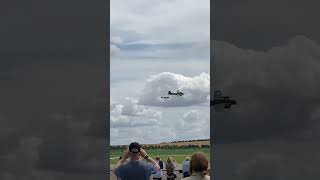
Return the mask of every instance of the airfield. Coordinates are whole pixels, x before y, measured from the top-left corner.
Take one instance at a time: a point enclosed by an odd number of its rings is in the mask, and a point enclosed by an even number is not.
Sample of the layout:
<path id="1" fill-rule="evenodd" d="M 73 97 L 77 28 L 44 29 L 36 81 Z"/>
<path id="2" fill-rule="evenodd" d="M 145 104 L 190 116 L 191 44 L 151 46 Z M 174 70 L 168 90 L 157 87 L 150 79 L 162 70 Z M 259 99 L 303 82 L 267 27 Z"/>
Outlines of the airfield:
<path id="1" fill-rule="evenodd" d="M 210 141 L 208 140 L 201 140 L 199 141 L 192 141 L 178 142 L 162 143 L 154 145 L 144 145 L 146 150 L 146 151 L 151 158 L 155 159 L 156 156 L 160 156 L 161 160 L 165 163 L 168 157 L 172 157 L 176 160 L 177 164 L 176 170 L 175 173 L 176 173 L 178 177 L 177 179 L 181 179 L 183 174 L 178 171 L 182 169 L 182 164 L 183 160 L 187 157 L 191 157 L 192 153 L 200 151 L 205 153 L 207 156 L 210 163 L 210 147 L 209 145 Z M 121 147 L 115 148 L 117 147 L 112 147 L 110 151 L 110 171 L 114 165 L 115 165 L 119 158 L 123 153 L 125 149 L 126 148 L 119 146 Z M 110 173 L 110 179 L 112 180 L 116 180 L 116 176 L 111 172 Z M 166 171 L 164 171 L 164 174 L 163 178 L 166 179 Z"/>

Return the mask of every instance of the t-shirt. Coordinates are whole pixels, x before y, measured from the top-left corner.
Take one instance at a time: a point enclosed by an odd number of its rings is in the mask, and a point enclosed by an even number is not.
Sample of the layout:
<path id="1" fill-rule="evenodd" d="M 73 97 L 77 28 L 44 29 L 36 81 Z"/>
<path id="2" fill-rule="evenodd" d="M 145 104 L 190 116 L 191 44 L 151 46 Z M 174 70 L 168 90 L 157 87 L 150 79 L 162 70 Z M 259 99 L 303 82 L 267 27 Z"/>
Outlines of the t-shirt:
<path id="1" fill-rule="evenodd" d="M 160 168 L 154 175 L 153 173 L 153 177 L 156 178 L 161 178 L 163 176 L 163 172 L 162 171 L 163 165 L 162 161 L 157 160 L 155 161 L 159 164 Z M 162 164 L 162 169 L 161 166 L 161 162 Z"/>
<path id="2" fill-rule="evenodd" d="M 150 175 L 156 173 L 157 171 L 157 170 L 152 164 L 141 161 L 143 160 L 139 160 L 137 161 L 129 161 L 129 162 L 118 167 L 114 172 L 121 180 L 148 180 L 150 179 Z"/>
<path id="3" fill-rule="evenodd" d="M 190 161 L 184 160 L 182 164 L 182 171 L 185 172 L 189 172 Z"/>
<path id="4" fill-rule="evenodd" d="M 174 177 L 174 173 L 175 165 L 174 163 L 168 163 L 166 164 L 167 174 L 168 179 L 169 178 L 173 178 Z"/>

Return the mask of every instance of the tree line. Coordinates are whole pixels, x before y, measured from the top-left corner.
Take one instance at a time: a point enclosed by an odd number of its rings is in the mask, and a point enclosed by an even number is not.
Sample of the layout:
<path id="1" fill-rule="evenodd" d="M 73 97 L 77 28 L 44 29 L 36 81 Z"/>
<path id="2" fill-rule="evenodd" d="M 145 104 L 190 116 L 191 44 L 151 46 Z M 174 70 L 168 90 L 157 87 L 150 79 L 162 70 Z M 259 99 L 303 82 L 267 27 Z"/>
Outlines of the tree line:
<path id="1" fill-rule="evenodd" d="M 151 145 L 143 146 L 144 149 L 179 149 L 196 148 L 210 148 L 210 145 L 195 145 L 191 144 L 185 145 L 171 145 L 168 144 L 164 145 Z M 110 150 L 112 150 L 125 149 L 129 147 L 126 145 L 121 145 L 117 146 L 110 146 Z"/>

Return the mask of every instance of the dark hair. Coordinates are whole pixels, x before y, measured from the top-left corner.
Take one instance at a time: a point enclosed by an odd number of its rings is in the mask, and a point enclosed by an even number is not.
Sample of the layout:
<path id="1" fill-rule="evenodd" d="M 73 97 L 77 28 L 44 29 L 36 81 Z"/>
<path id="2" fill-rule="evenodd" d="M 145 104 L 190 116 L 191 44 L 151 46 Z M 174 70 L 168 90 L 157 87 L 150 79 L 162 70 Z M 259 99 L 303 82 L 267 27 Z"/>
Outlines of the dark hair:
<path id="1" fill-rule="evenodd" d="M 201 176 L 203 176 L 207 174 L 208 166 L 208 160 L 206 156 L 203 152 L 196 152 L 195 154 L 194 152 L 192 156 L 191 157 L 189 170 L 191 175 L 194 172 L 200 172 L 201 174 Z"/>

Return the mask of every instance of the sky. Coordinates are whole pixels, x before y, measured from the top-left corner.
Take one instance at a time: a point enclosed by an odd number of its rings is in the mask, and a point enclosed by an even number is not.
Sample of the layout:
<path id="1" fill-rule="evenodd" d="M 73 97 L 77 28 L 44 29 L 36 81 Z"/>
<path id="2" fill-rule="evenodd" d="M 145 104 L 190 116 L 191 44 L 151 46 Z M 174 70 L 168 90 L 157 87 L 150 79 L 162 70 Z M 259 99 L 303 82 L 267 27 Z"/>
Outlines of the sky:
<path id="1" fill-rule="evenodd" d="M 62 0 L 50 1 L 35 0 L 31 2 L 13 0 L 15 1 L 0 1 L 0 17 L 2 24 L 0 31 L 0 142 L 0 180 L 7 180 L 20 179 L 29 180 L 100 179 L 105 178 L 104 157 L 107 141 L 104 127 L 108 93 L 108 64 L 105 60 L 105 50 L 104 45 L 106 38 L 106 31 L 105 24 L 107 20 L 105 14 L 107 7 L 103 1 L 89 2 L 81 0 L 67 2 Z"/>
<path id="2" fill-rule="evenodd" d="M 211 86 L 222 90 L 224 94 L 236 99 L 238 103 L 232 110 L 225 112 L 216 112 L 211 108 L 211 131 L 214 142 L 214 149 L 211 154 L 214 159 L 213 179 L 244 180 L 293 180 L 304 179 L 308 180 L 319 179 L 320 175 L 318 170 L 320 159 L 319 131 L 320 85 L 320 36 L 319 31 L 320 27 L 315 18 L 319 15 L 316 7 L 320 5 L 315 1 L 290 1 L 286 0 L 274 1 L 262 1 L 248 0 L 244 1 L 224 0 L 214 0 L 211 9 L 212 16 L 211 21 L 211 70 L 215 64 L 216 71 L 214 81 L 211 81 Z"/>
<path id="3" fill-rule="evenodd" d="M 105 42 L 108 42 L 108 7 L 104 1 L 64 0 L 47 1 L 43 0 L 26 1 L 4 0 L 0 2 L 0 18 L 2 25 L 0 29 L 0 153 L 0 179 L 7 180 L 17 179 L 32 180 L 72 180 L 103 179 L 109 177 L 104 168 L 106 164 L 105 149 L 109 145 L 108 130 L 105 114 L 109 112 L 108 102 L 109 88 L 108 57 L 105 57 Z M 224 94 L 237 98 L 239 104 L 231 112 L 217 114 L 211 109 L 210 133 L 215 141 L 213 153 L 215 179 L 243 180 L 302 180 L 310 180 L 319 179 L 320 175 L 318 170 L 320 159 L 319 130 L 319 57 L 320 27 L 317 19 L 319 15 L 319 1 L 277 0 L 258 1 L 214 0 L 211 4 L 211 54 L 215 56 L 209 65 L 217 64 L 216 86 L 222 89 Z M 193 31 L 186 25 L 184 29 L 179 26 L 175 28 L 180 30 L 169 50 L 164 48 L 147 54 L 147 58 L 140 57 L 145 54 L 140 51 L 134 56 L 139 60 L 151 58 L 156 63 L 155 54 L 163 54 L 176 60 L 182 59 L 187 54 L 188 63 L 176 63 L 172 60 L 165 62 L 171 66 L 158 64 L 158 67 L 173 68 L 165 71 L 185 77 L 194 78 L 206 72 L 207 64 L 200 60 L 192 61 L 198 56 L 190 49 L 181 54 L 171 50 L 178 47 L 189 48 L 198 36 L 203 36 L 202 30 Z M 150 75 L 165 76 L 150 66 L 144 68 L 154 71 L 145 75 L 140 71 L 135 71 L 135 75 L 143 80 L 139 86 L 130 80 L 132 89 L 143 90 Z M 159 117 L 156 112 L 161 111 L 161 107 L 155 106 L 146 111 L 140 106 L 133 111 L 127 108 L 126 113 Z M 189 105 L 190 111 L 178 106 L 177 119 L 191 120 L 196 114 Z M 148 41 L 172 43 L 169 32 L 160 36 L 148 35 Z M 136 103 L 125 99 L 139 97 L 136 92 L 128 95 L 115 97 L 112 101 L 124 103 Z M 124 56 L 123 52 L 129 46 L 119 47 L 120 51 L 114 54 L 112 61 Z M 135 32 L 112 34 L 126 42 L 125 36 L 134 36 Z M 152 8 L 150 4 L 157 1 L 137 1 L 144 5 L 137 6 Z M 126 29 L 132 30 L 132 23 L 136 16 L 130 16 Z M 201 26 L 203 18 L 198 18 L 190 27 Z M 177 68 L 186 66 L 191 62 L 194 63 L 191 69 Z M 118 12 L 118 17 L 125 17 L 127 11 Z M 155 29 L 151 21 L 144 28 Z M 118 92 L 125 91 L 126 86 L 119 85 Z M 140 66 L 128 59 L 120 58 L 125 61 L 130 61 L 132 66 Z M 171 15 L 165 22 L 176 21 Z M 188 32 L 189 42 L 182 41 Z M 114 81 L 128 78 L 124 74 Z M 176 12 L 185 11 L 184 9 L 173 8 Z M 164 118 L 169 114 L 162 112 L 160 117 Z M 202 37 L 197 47 L 203 46 Z M 194 20 L 186 15 L 185 21 Z M 197 8 L 203 6 L 197 2 Z M 134 3 L 130 0 L 125 4 Z M 169 12 L 163 13 L 169 16 Z"/>
<path id="4" fill-rule="evenodd" d="M 142 0 L 138 1 L 112 0 L 110 16 L 110 74 L 111 78 L 110 89 L 111 108 L 110 123 L 110 145 L 127 144 L 133 141 L 137 141 L 141 143 L 156 143 L 173 141 L 177 140 L 206 139 L 210 138 L 210 132 L 208 124 L 210 124 L 209 108 L 210 86 L 210 0 L 202 0 L 196 3 L 190 0 L 158 1 Z M 160 96 L 167 96 L 169 90 L 173 91 L 180 90 L 186 94 L 181 97 L 171 97 L 167 99 L 161 99 Z"/>

